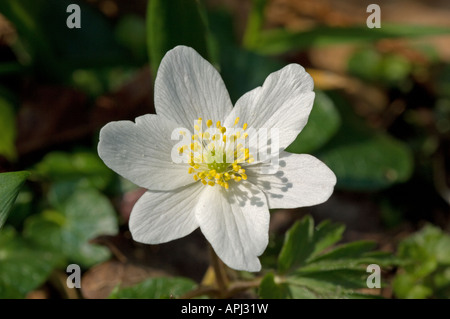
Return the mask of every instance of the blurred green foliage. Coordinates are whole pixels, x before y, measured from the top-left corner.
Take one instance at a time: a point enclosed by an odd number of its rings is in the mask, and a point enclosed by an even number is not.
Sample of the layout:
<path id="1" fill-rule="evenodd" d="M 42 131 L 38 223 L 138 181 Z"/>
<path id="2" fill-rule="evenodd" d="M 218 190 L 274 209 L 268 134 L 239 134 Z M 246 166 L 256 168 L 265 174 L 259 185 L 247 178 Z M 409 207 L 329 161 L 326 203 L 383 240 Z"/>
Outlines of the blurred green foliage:
<path id="1" fill-rule="evenodd" d="M 39 249 L 31 243 L 21 238 L 13 228 L 8 227 L 0 232 L 0 298 L 24 298 L 27 293 L 37 288 L 46 281 L 57 261 L 54 255 L 45 250 Z"/>
<path id="2" fill-rule="evenodd" d="M 109 297 L 111 299 L 171 299 L 180 297 L 184 294 L 194 289 L 197 285 L 195 282 L 189 279 L 181 277 L 160 277 L 156 278 L 151 278 L 130 287 L 116 287 Z"/>
<path id="3" fill-rule="evenodd" d="M 403 240 L 399 245 L 398 250 L 398 257 L 404 259 L 405 265 L 397 275 L 393 282 L 393 287 L 395 295 L 399 298 L 415 299 L 426 298 L 439 298 L 441 299 L 450 297 L 450 236 L 435 226 L 428 224 L 419 231 Z"/>

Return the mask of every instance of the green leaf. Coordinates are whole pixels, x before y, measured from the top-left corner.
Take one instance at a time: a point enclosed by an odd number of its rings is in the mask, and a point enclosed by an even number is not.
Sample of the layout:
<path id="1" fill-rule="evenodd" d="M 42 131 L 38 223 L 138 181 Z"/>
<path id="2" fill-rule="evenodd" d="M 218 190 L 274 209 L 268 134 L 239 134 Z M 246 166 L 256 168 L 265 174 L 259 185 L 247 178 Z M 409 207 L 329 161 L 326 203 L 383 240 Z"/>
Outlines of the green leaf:
<path id="1" fill-rule="evenodd" d="M 133 286 L 120 288 L 114 290 L 109 297 L 111 299 L 168 299 L 177 298 L 194 289 L 197 285 L 195 282 L 187 278 L 181 277 L 160 277 L 156 278 L 151 278 Z"/>
<path id="2" fill-rule="evenodd" d="M 350 43 L 355 43 L 359 44 L 373 42 L 383 39 L 409 37 L 407 38 L 446 34 L 450 34 L 450 28 L 446 27 L 423 26 L 405 25 L 388 25 L 385 22 L 381 28 L 368 29 L 366 25 L 346 27 L 324 26 L 320 26 L 313 29 L 301 32 L 293 32 L 282 29 L 265 31 L 260 34 L 257 41 L 251 43 L 252 47 L 247 47 L 262 54 L 275 55 L 284 53 L 295 50 L 301 50 L 313 47 Z"/>
<path id="3" fill-rule="evenodd" d="M 286 299 L 289 295 L 289 290 L 286 284 L 277 284 L 275 281 L 275 276 L 272 272 L 265 275 L 260 284 L 258 292 L 259 297 L 265 299 Z"/>
<path id="4" fill-rule="evenodd" d="M 90 186 L 100 189 L 106 188 L 113 178 L 114 176 L 113 172 L 102 162 L 98 155 L 92 152 L 78 152 L 71 154 L 60 152 L 51 152 L 46 155 L 41 162 L 36 165 L 36 173 L 41 176 L 53 181 L 75 181 L 84 180 L 84 183 Z"/>
<path id="5" fill-rule="evenodd" d="M 330 167 L 337 177 L 337 187 L 343 189 L 362 191 L 366 191 L 377 190 L 389 187 L 393 184 L 407 181 L 411 176 L 413 169 L 413 158 L 411 150 L 402 142 L 382 133 L 379 133 L 372 136 L 365 137 L 361 136 L 359 140 L 354 141 L 350 140 L 346 143 L 332 147 L 319 154 L 319 158 Z"/>
<path id="6" fill-rule="evenodd" d="M 339 241 L 341 238 L 344 230 L 344 226 L 325 221 L 318 225 L 314 231 L 314 221 L 309 215 L 303 219 L 295 223 L 288 231 L 285 237 L 285 241 L 279 256 L 279 271 L 283 273 L 303 265 L 310 259 L 316 256 L 325 249 Z"/>
<path id="7" fill-rule="evenodd" d="M 56 201 L 55 210 L 47 210 L 38 215 L 33 216 L 26 220 L 24 233 L 26 237 L 36 243 L 44 249 L 57 253 L 74 262 L 87 267 L 105 260 L 110 256 L 109 251 L 105 248 L 90 244 L 89 240 L 101 235 L 114 235 L 118 231 L 116 214 L 108 199 L 94 189 L 78 189 L 69 197 L 61 202 Z"/>
<path id="8" fill-rule="evenodd" d="M 151 67 L 155 77 L 160 63 L 165 53 L 178 45 L 184 45 L 192 47 L 202 56 L 206 59 L 211 59 L 208 50 L 208 32 L 206 24 L 206 15 L 200 1 L 188 0 L 153 0 L 148 2 L 147 13 L 147 46 Z"/>
<path id="9" fill-rule="evenodd" d="M 331 249 L 329 248 L 341 239 L 345 227 L 326 221 L 322 222 L 314 230 L 314 223 L 310 215 L 298 221 L 287 231 L 284 244 L 279 255 L 278 274 L 269 273 L 263 279 L 260 286 L 259 295 L 263 298 L 305 298 L 309 299 L 324 298 L 378 298 L 374 296 L 362 294 L 358 290 L 367 287 L 367 265 L 372 264 L 387 267 L 398 264 L 398 259 L 392 257 L 389 253 L 374 251 L 376 243 L 365 241 L 360 241 L 343 244 Z"/>
<path id="10" fill-rule="evenodd" d="M 341 123 L 340 115 L 334 105 L 334 103 L 324 92 L 316 91 L 315 101 L 306 126 L 292 143 L 285 151 L 298 154 L 305 153 L 311 153 L 323 146 L 326 142 L 330 140 L 337 131 Z"/>
<path id="11" fill-rule="evenodd" d="M 16 234 L 13 228 L 5 228 L 0 234 L 0 299 L 9 298 L 23 298 L 27 293 L 40 286 L 49 276 L 57 260 L 51 253 L 37 249 L 26 242 Z"/>
<path id="12" fill-rule="evenodd" d="M 29 172 L 24 171 L 15 172 L 3 173 L 0 174 L 0 230 L 7 218 L 12 206 L 17 198 L 19 191 L 21 187 L 26 180 L 29 175 Z"/>
<path id="13" fill-rule="evenodd" d="M 285 241 L 279 256 L 278 265 L 278 269 L 282 274 L 295 267 L 301 266 L 312 253 L 314 247 L 312 243 L 314 228 L 314 221 L 309 215 L 302 220 L 297 222 L 286 232 Z"/>
<path id="14" fill-rule="evenodd" d="M 317 262 L 327 260 L 335 260 L 351 258 L 358 258 L 362 257 L 367 253 L 376 247 L 376 243 L 369 241 L 356 241 L 350 243 L 341 245 L 326 253 L 312 260 L 312 262 Z"/>
<path id="15" fill-rule="evenodd" d="M 11 161 L 15 160 L 17 155 L 15 146 L 16 130 L 16 123 L 14 110 L 12 105 L 8 101 L 1 97 L 0 98 L 0 155 L 2 155 L 6 158 Z"/>
<path id="16" fill-rule="evenodd" d="M 337 188 L 356 191 L 372 191 L 387 188 L 393 184 L 407 181 L 412 175 L 414 162 L 412 152 L 405 143 L 392 137 L 385 133 L 369 129 L 364 121 L 356 115 L 346 100 L 336 93 L 328 92 L 339 110 L 342 120 L 342 124 L 337 132 L 316 156 L 330 167 L 337 176 Z"/>

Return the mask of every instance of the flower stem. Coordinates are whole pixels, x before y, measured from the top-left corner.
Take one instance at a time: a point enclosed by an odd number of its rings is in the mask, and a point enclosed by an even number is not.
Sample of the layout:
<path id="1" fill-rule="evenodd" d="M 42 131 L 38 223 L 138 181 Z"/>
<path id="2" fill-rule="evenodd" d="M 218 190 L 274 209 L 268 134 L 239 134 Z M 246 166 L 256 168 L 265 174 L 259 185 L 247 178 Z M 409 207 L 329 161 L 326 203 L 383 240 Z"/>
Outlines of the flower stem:
<path id="1" fill-rule="evenodd" d="M 226 272 L 225 266 L 218 256 L 217 255 L 212 247 L 213 246 L 209 246 L 211 265 L 213 268 L 215 275 L 215 280 L 217 284 L 220 293 L 223 297 L 227 292 L 228 280 Z"/>

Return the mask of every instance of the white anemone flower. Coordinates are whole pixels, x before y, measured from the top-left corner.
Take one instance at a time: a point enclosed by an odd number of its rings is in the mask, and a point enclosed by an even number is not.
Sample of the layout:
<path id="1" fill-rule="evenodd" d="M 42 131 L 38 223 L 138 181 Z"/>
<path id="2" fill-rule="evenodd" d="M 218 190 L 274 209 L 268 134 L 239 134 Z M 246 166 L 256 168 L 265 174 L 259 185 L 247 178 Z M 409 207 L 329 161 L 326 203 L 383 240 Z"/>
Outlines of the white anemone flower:
<path id="1" fill-rule="evenodd" d="M 314 102 L 313 79 L 299 64 L 290 64 L 280 70 L 269 75 L 263 85 L 243 95 L 233 106 L 223 81 L 215 68 L 190 47 L 178 46 L 168 52 L 162 60 L 155 80 L 154 97 L 156 113 L 138 117 L 135 121 L 120 121 L 108 123 L 101 129 L 98 150 L 100 156 L 107 166 L 130 181 L 147 190 L 137 202 L 131 212 L 129 226 L 133 240 L 148 244 L 160 244 L 186 236 L 199 227 L 219 258 L 228 266 L 235 269 L 254 272 L 262 269 L 258 257 L 263 253 L 268 243 L 269 224 L 270 218 L 269 209 L 280 208 L 294 208 L 319 204 L 331 197 L 336 180 L 334 173 L 323 163 L 312 155 L 287 153 L 283 150 L 294 140 L 306 124 Z M 267 169 L 271 164 L 252 155 L 270 150 L 270 146 L 257 144 L 256 149 L 246 148 L 240 144 L 230 149 L 231 142 L 239 139 L 249 142 L 252 138 L 249 133 L 261 128 L 274 131 L 278 152 L 269 158 L 276 158 L 278 162 L 277 170 Z M 216 143 L 204 143 L 203 138 L 211 138 L 206 129 L 217 128 Z M 190 137 L 191 141 L 183 145 L 173 138 L 173 132 L 179 132 L 183 138 Z M 184 161 L 174 161 L 174 148 L 177 155 L 184 156 Z M 224 161 L 210 160 L 216 154 L 222 154 Z"/>

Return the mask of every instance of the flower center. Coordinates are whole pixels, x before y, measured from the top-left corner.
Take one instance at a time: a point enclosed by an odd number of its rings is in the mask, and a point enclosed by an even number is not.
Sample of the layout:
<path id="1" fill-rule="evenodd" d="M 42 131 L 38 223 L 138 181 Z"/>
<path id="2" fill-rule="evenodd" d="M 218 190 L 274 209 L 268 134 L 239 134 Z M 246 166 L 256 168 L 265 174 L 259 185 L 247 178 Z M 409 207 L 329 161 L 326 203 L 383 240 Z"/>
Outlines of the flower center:
<path id="1" fill-rule="evenodd" d="M 203 131 L 202 118 L 199 118 L 194 126 L 194 133 L 191 143 L 178 148 L 179 154 L 187 154 L 189 165 L 188 173 L 193 175 L 194 181 L 199 181 L 205 185 L 213 186 L 217 184 L 227 189 L 229 188 L 229 183 L 233 181 L 237 182 L 248 179 L 245 170 L 241 166 L 246 163 L 251 163 L 255 160 L 249 153 L 249 149 L 242 147 L 248 137 L 248 133 L 245 132 L 248 126 L 246 122 L 242 128 L 236 128 L 240 118 L 236 118 L 233 128 L 226 129 L 219 120 L 214 127 L 211 119 L 206 122 L 207 129 Z M 185 136 L 185 132 L 179 132 Z"/>

